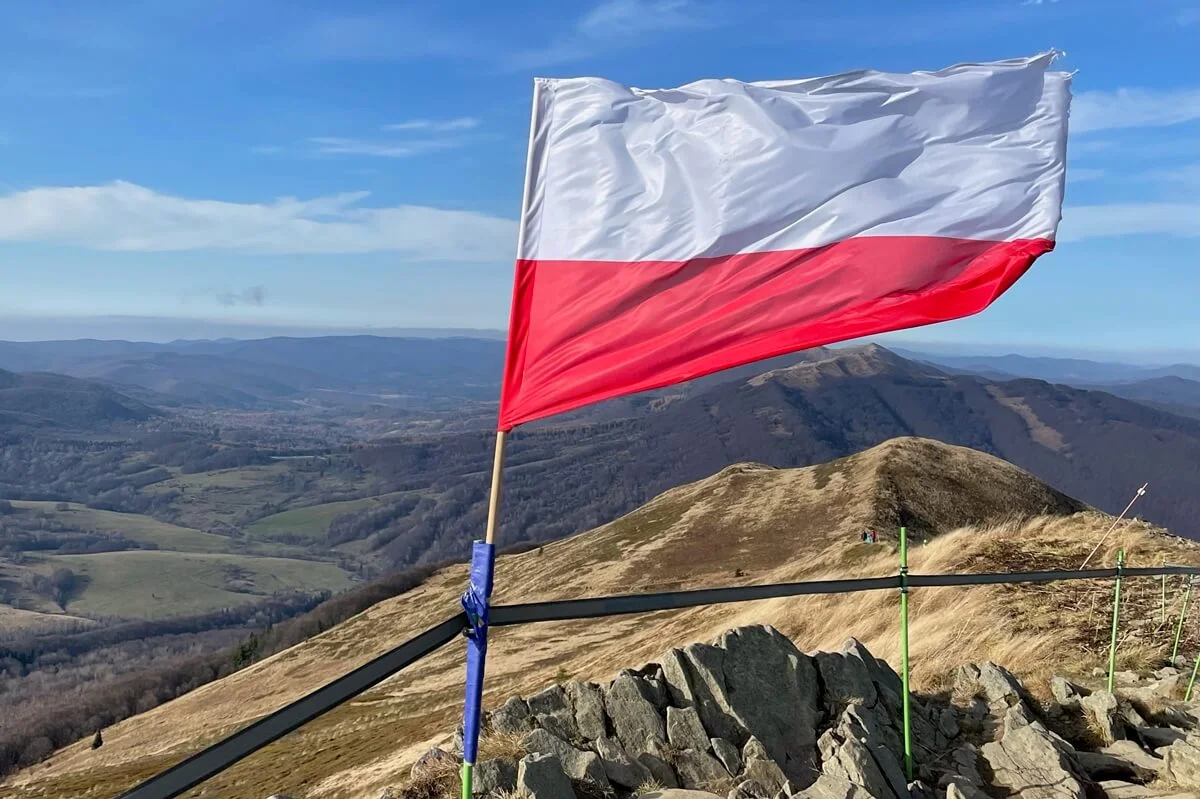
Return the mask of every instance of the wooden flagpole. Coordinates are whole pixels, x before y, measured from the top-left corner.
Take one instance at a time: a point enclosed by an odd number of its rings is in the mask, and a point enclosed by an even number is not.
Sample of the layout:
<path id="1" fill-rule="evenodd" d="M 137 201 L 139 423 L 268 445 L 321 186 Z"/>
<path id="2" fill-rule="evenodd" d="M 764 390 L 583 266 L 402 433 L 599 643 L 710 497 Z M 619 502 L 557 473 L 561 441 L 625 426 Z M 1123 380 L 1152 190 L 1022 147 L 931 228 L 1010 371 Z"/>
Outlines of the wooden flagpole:
<path id="1" fill-rule="evenodd" d="M 504 459 L 509 430 L 502 429 L 497 432 L 489 499 L 487 523 L 484 542 L 476 541 L 473 548 L 469 587 L 462 600 L 471 626 L 468 635 L 468 643 L 463 726 L 463 760 L 461 772 L 461 799 L 473 799 L 473 771 L 478 752 L 478 743 L 483 720 L 482 697 L 486 664 L 488 609 L 493 583 L 496 535 L 498 527 Z M 534 180 L 534 163 L 540 102 L 541 82 L 535 78 L 532 95 L 530 129 L 517 244 L 517 259 L 524 256 L 526 223 Z"/>

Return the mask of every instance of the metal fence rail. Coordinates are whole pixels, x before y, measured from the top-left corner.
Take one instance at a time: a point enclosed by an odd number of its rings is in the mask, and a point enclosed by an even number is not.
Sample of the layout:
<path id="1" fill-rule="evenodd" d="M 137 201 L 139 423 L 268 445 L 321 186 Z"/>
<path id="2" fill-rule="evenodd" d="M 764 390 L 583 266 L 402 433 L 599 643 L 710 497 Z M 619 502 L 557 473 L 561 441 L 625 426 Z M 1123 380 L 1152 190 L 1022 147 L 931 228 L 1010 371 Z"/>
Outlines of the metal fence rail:
<path id="1" fill-rule="evenodd" d="M 197 753 L 121 795 L 117 799 L 172 799 L 253 753 L 374 686 L 454 640 L 469 627 L 466 615 L 461 612 L 332 682 Z M 889 577 L 799 582 L 617 596 L 495 606 L 490 611 L 490 626 L 505 626 L 673 610 L 717 604 L 799 596 L 861 592 L 901 588 L 901 577 Z M 1169 575 L 1200 576 L 1200 567 L 1165 566 L 1161 567 L 1005 573 L 906 575 L 909 588 L 1035 583 L 1071 580 L 1145 577 Z"/>

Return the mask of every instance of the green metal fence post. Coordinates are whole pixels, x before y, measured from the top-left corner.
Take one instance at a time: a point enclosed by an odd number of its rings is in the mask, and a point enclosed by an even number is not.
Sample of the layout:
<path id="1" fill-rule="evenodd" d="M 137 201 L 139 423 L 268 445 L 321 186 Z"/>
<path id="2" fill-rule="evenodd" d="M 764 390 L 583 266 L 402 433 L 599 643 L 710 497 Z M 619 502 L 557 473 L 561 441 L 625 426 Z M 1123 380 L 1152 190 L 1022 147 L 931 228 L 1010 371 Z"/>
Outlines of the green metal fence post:
<path id="1" fill-rule="evenodd" d="M 1164 627 L 1167 622 L 1166 599 L 1167 575 L 1164 573 L 1161 577 L 1161 623 Z M 1163 562 L 1163 567 L 1166 568 L 1166 560 L 1164 557 Z"/>
<path id="2" fill-rule="evenodd" d="M 1117 572 L 1115 584 L 1113 615 L 1109 659 L 1108 678 L 1107 687 L 1110 693 L 1113 689 L 1118 635 L 1119 609 L 1124 567 L 1124 549 L 1118 549 Z"/>
<path id="3" fill-rule="evenodd" d="M 1195 661 L 1186 692 L 1184 701 L 1187 702 L 1191 700 L 1194 686 L 1197 676 L 1197 670 L 1200 669 L 1200 655 L 1196 655 Z"/>
<path id="4" fill-rule="evenodd" d="M 900 564 L 899 575 L 900 584 L 901 638 L 902 695 L 905 771 L 910 782 L 913 778 L 913 762 L 911 740 L 910 697 L 909 634 L 907 532 L 905 527 L 901 527 L 899 547 Z"/>
<path id="5" fill-rule="evenodd" d="M 1189 576 L 1179 620 L 1177 626 L 1171 658 L 1172 664 L 1177 659 L 1184 623 L 1189 609 L 1193 586 L 1193 578 Z"/>

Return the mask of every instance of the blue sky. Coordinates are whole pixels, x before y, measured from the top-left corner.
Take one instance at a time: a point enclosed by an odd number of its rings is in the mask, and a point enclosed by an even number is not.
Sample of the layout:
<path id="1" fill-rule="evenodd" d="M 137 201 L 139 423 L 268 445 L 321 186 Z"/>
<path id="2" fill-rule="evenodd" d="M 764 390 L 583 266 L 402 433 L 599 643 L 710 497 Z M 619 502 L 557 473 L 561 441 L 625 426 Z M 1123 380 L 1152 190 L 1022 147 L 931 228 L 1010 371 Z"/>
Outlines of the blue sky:
<path id="1" fill-rule="evenodd" d="M 1173 351 L 1200 350 L 1200 68 L 1200 0 L 1050 0 L 820 3 L 791 0 L 601 0 L 597 2 L 299 2 L 295 0 L 109 0 L 105 2 L 5 3 L 0 38 L 0 339 L 115 335 L 151 338 L 304 328 L 503 327 L 506 323 L 532 77 L 595 74 L 642 87 L 676 85 L 706 76 L 763 79 L 817 75 L 864 67 L 902 71 L 1034 54 L 1052 47 L 1067 52 L 1061 67 L 1076 71 L 1067 201 L 1059 247 L 992 308 L 975 318 L 905 334 L 904 339 L 1035 349 Z"/>

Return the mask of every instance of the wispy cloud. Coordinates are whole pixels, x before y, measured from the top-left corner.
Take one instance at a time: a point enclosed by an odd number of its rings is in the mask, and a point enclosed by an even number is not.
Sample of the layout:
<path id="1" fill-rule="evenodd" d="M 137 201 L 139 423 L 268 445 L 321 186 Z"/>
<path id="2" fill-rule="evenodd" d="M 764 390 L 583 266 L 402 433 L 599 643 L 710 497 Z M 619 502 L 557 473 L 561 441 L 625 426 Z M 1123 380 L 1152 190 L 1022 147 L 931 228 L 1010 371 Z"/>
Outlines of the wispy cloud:
<path id="1" fill-rule="evenodd" d="M 403 122 L 384 125 L 382 129 L 391 132 L 419 131 L 442 132 L 464 131 L 476 128 L 480 125 L 480 119 L 473 117 L 460 117 L 446 120 L 416 119 Z"/>
<path id="2" fill-rule="evenodd" d="M 515 69 L 544 67 L 589 57 L 603 51 L 635 46 L 653 34 L 674 31 L 705 29 L 720 23 L 720 18 L 713 5 L 687 0 L 605 0 L 576 20 L 570 32 L 554 40 L 547 46 L 515 53 L 509 60 L 509 66 Z"/>
<path id="3" fill-rule="evenodd" d="M 461 26 L 441 24 L 412 8 L 393 8 L 385 12 L 370 14 L 355 14 L 349 13 L 310 15 L 281 39 L 281 44 L 291 56 L 305 60 L 358 62 L 371 61 L 410 61 L 426 58 L 473 56 L 478 54 L 479 48 Z M 289 5 L 284 7 L 289 16 L 295 10 Z"/>
<path id="4" fill-rule="evenodd" d="M 1075 206 L 1065 208 L 1058 238 L 1062 242 L 1128 235 L 1149 234 L 1191 238 L 1200 237 L 1200 204 L 1184 203 L 1130 203 L 1126 204 Z"/>
<path id="5" fill-rule="evenodd" d="M 241 305 L 249 305 L 261 307 L 265 304 L 267 294 L 264 286 L 256 285 L 237 292 L 230 290 L 218 292 L 214 295 L 214 299 L 221 305 L 229 307 Z"/>
<path id="6" fill-rule="evenodd" d="M 1185 184 L 1200 187 L 1200 163 L 1192 163 L 1160 168 L 1147 171 L 1138 175 L 1138 180 L 1161 184 Z"/>
<path id="7" fill-rule="evenodd" d="M 1114 91 L 1090 91 L 1080 93 L 1072 102 L 1070 125 L 1073 133 L 1079 133 L 1126 128 L 1162 127 L 1200 119 L 1200 88 L 1165 89 L 1121 88 Z"/>
<path id="8" fill-rule="evenodd" d="M 178 197 L 126 182 L 116 182 L 97 186 L 36 188 L 0 196 L 0 241 L 37 241 L 79 246 L 96 250 L 149 251 L 220 250 L 273 254 L 396 252 L 411 260 L 489 261 L 511 258 L 516 229 L 516 222 L 480 213 L 411 205 L 364 207 L 368 192 L 353 192 L 306 200 L 282 198 L 266 203 L 244 203 Z"/>
<path id="9" fill-rule="evenodd" d="M 441 139 L 385 141 L 338 137 L 313 137 L 309 141 L 314 147 L 316 153 L 326 155 L 348 155 L 393 158 L 404 158 L 440 150 L 451 149 L 465 145 L 463 141 L 452 139 Z"/>

